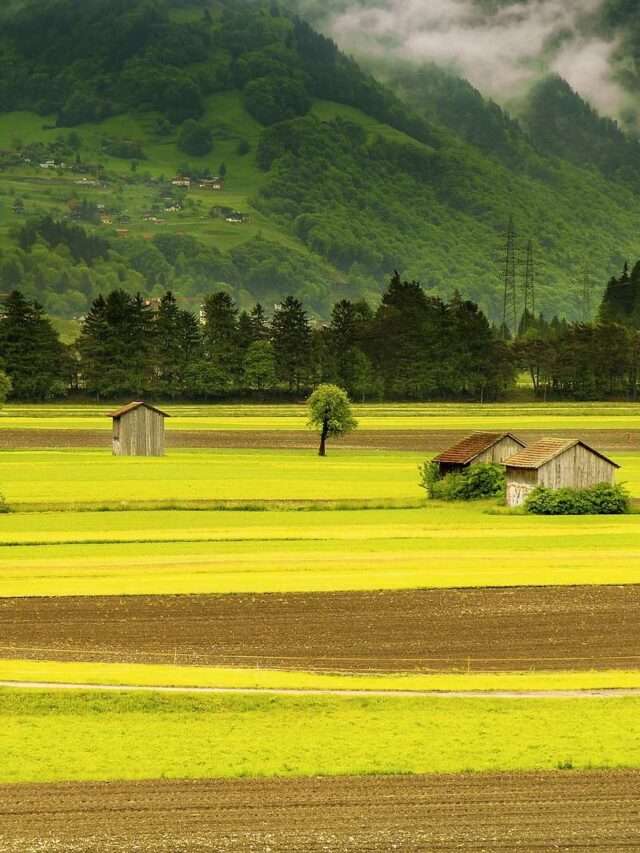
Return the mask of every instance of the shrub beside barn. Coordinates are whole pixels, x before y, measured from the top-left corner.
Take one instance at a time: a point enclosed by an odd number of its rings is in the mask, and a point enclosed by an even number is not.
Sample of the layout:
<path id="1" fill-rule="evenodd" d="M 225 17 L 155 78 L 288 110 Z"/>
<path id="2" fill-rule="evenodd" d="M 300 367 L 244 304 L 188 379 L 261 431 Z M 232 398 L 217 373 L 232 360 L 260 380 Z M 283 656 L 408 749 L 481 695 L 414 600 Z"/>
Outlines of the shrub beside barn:
<path id="1" fill-rule="evenodd" d="M 525 443 L 511 433 L 485 432 L 475 432 L 435 457 L 432 461 L 438 465 L 440 478 L 452 473 L 461 473 L 471 465 L 480 464 L 502 464 L 507 459 L 526 447 Z"/>
<path id="2" fill-rule="evenodd" d="M 112 444 L 114 456 L 163 456 L 165 447 L 165 428 L 164 421 L 169 415 L 162 410 L 138 400 L 129 404 L 114 412 L 110 416 L 113 420 L 113 427 Z"/>
<path id="3" fill-rule="evenodd" d="M 562 488 L 585 489 L 601 484 L 613 485 L 615 481 L 615 474 L 619 466 L 603 454 L 582 441 L 575 439 L 545 438 L 526 448 L 521 450 L 506 460 L 506 486 L 507 506 L 516 507 L 523 505 L 532 491 L 539 487 L 557 490 Z"/>

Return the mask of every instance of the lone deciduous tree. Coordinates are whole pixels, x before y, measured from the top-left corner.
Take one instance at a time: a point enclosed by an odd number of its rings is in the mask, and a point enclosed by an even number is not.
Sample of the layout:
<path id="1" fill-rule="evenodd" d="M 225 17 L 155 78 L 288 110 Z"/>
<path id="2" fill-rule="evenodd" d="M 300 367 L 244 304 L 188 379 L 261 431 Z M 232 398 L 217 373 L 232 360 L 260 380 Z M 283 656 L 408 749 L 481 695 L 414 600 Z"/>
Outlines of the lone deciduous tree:
<path id="1" fill-rule="evenodd" d="M 358 423 L 353 416 L 348 395 L 343 389 L 331 384 L 323 384 L 318 387 L 310 397 L 308 401 L 309 409 L 309 427 L 317 430 L 320 434 L 319 456 L 326 457 L 326 442 L 329 437 L 338 437 L 346 434 L 357 428 Z"/>

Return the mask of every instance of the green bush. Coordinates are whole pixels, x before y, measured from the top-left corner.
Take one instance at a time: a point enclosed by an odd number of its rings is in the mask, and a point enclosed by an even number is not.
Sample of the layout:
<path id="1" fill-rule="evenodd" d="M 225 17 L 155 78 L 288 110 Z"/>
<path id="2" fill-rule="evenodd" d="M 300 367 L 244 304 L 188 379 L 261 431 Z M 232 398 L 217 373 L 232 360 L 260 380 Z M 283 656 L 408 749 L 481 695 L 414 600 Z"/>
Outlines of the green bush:
<path id="1" fill-rule="evenodd" d="M 435 498 L 435 493 L 436 485 L 440 480 L 440 475 L 438 463 L 433 462 L 426 462 L 421 466 L 419 466 L 420 480 L 420 486 L 425 489 L 429 498 Z"/>
<path id="2" fill-rule="evenodd" d="M 441 478 L 437 463 L 426 463 L 419 469 L 421 474 L 421 485 L 427 492 L 430 498 L 451 501 L 469 501 L 496 496 L 505 492 L 505 472 L 501 465 L 493 464 L 482 464 L 470 466 L 461 473 L 451 473 Z"/>
<path id="3" fill-rule="evenodd" d="M 204 156 L 210 153 L 213 147 L 213 135 L 211 129 L 207 126 L 192 119 L 187 119 L 183 124 L 178 135 L 177 145 L 180 150 L 192 156 Z"/>
<path id="4" fill-rule="evenodd" d="M 540 515 L 616 515 L 628 513 L 630 509 L 630 498 L 624 487 L 602 483 L 591 488 L 585 489 L 576 489 L 566 488 L 555 490 L 540 487 L 533 491 L 527 499 L 525 506 L 528 513 Z"/>

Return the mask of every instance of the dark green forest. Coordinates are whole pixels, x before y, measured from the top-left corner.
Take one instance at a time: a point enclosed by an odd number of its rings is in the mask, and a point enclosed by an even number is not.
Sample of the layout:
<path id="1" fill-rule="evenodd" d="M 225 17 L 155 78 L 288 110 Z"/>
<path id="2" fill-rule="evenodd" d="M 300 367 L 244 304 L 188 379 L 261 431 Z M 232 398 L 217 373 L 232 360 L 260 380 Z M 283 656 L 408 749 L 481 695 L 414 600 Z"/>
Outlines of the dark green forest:
<path id="1" fill-rule="evenodd" d="M 502 321 L 504 233 L 513 215 L 522 250 L 532 239 L 537 263 L 537 303 L 544 314 L 584 320 L 582 291 L 587 278 L 597 302 L 609 278 L 637 253 L 640 230 L 640 155 L 637 141 L 612 121 L 601 117 L 558 77 L 542 81 L 516 119 L 459 78 L 436 67 L 400 67 L 382 84 L 291 10 L 287 0 L 24 0 L 4 6 L 0 39 L 0 166 L 8 188 L 0 201 L 0 291 L 18 289 L 57 318 L 83 317 L 99 294 L 118 289 L 156 299 L 171 289 L 181 307 L 195 311 L 211 292 L 226 290 L 243 310 L 258 302 L 275 305 L 289 292 L 304 302 L 313 318 L 327 320 L 333 304 L 343 298 L 377 300 L 394 268 L 409 280 L 420 279 L 429 295 L 451 300 L 456 290 L 479 305 L 493 323 Z M 167 152 L 192 175 L 218 175 L 224 168 L 228 190 L 218 203 L 171 187 Z M 625 27 L 630 46 L 634 30 L 622 4 L 610 3 L 602 26 Z M 79 252 L 70 231 L 80 226 L 100 242 L 100 252 Z M 169 207 L 180 212 L 151 235 L 145 234 L 142 213 L 161 218 Z M 239 209 L 250 225 L 233 226 L 225 219 Z M 41 116 L 41 129 L 30 142 L 33 123 L 26 115 Z M 128 127 L 143 128 L 143 135 L 126 136 Z M 131 211 L 129 198 L 139 199 L 140 213 Z M 57 171 L 47 172 L 34 165 L 44 161 Z M 126 240 L 118 239 L 116 229 L 131 230 Z M 83 182 L 99 189 L 77 189 Z"/>
<path id="2" fill-rule="evenodd" d="M 640 390 L 640 263 L 610 282 L 595 323 L 572 323 L 523 312 L 515 337 L 505 328 L 492 326 L 476 304 L 455 294 L 449 302 L 426 294 L 421 285 L 394 274 L 378 305 L 344 299 L 334 305 L 328 323 L 314 324 L 301 300 L 289 295 L 269 313 L 260 303 L 241 311 L 226 291 L 213 292 L 206 300 L 199 316 L 179 307 L 174 295 L 167 291 L 156 303 L 118 289 L 94 299 L 75 345 L 63 345 L 43 309 L 17 290 L 7 296 L 0 318 L 0 366 L 11 382 L 13 400 L 45 400 L 70 396 L 105 400 L 144 396 L 162 400 L 302 399 L 321 382 L 340 384 L 357 400 L 497 400 L 514 390 L 517 373 L 528 372 L 535 396 L 546 399 L 636 399 Z"/>

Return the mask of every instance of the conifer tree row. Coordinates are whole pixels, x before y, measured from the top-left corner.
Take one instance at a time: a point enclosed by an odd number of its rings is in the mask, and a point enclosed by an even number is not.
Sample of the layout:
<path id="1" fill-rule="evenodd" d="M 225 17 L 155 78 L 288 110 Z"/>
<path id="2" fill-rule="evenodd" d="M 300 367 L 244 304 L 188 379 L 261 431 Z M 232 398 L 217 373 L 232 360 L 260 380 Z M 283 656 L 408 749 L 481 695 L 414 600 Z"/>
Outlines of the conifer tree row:
<path id="1" fill-rule="evenodd" d="M 376 308 L 363 301 L 341 300 L 335 304 L 328 324 L 313 323 L 300 300 L 288 296 L 268 315 L 262 304 L 241 312 L 227 291 L 214 292 L 204 302 L 199 317 L 180 307 L 174 294 L 168 291 L 156 304 L 120 289 L 94 299 L 75 345 L 64 346 L 42 308 L 16 290 L 7 297 L 0 319 L 0 367 L 10 378 L 14 400 L 47 400 L 73 394 L 102 401 L 147 396 L 160 400 L 277 399 L 302 399 L 322 382 L 344 387 L 355 400 L 488 400 L 501 398 L 513 387 L 518 370 L 528 372 L 535 393 L 541 397 L 573 399 L 636 399 L 640 391 L 640 311 L 636 290 L 640 291 L 640 263 L 630 273 L 627 267 L 607 288 L 597 323 L 589 324 L 529 316 L 513 340 L 505 342 L 500 329 L 492 327 L 477 305 L 455 294 L 449 302 L 426 294 L 418 282 L 402 280 L 396 272 Z"/>

